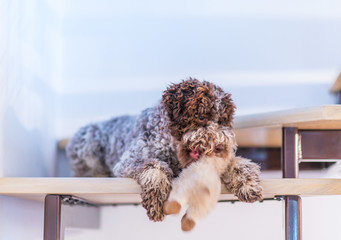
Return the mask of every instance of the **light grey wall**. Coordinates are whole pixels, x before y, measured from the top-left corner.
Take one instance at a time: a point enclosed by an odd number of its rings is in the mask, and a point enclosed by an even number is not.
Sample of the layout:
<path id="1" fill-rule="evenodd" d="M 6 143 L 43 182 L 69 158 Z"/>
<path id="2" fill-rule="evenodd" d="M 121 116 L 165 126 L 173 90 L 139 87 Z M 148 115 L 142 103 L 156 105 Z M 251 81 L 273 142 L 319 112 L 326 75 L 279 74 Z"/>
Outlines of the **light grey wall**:
<path id="1" fill-rule="evenodd" d="M 210 1 L 176 0 L 167 2 L 154 0 L 138 1 L 79 0 L 69 1 L 37 0 L 29 1 L 1 0 L 0 8 L 0 176 L 52 176 L 55 171 L 55 152 L 56 140 L 62 137 L 68 137 L 83 124 L 122 114 L 135 114 L 156 103 L 167 85 L 190 76 L 214 82 L 231 92 L 238 108 L 237 113 L 241 114 L 332 103 L 336 100 L 328 91 L 340 70 L 341 17 L 339 11 L 341 3 L 335 0 L 323 1 L 290 0 L 282 1 L 259 0 L 231 1 L 216 0 Z M 179 219 L 174 218 L 161 224 L 148 222 L 142 207 L 102 208 L 102 229 L 95 231 L 69 231 L 68 239 L 112 239 L 112 235 L 130 238 L 156 234 L 173 238 L 237 238 L 280 239 L 283 233 L 282 203 L 273 202 L 255 205 L 230 205 L 220 204 L 208 219 L 203 222 L 192 235 L 183 235 L 179 230 Z M 0 196 L 0 239 L 42 239 L 42 204 Z M 307 200 L 304 209 L 304 238 L 312 240 L 324 236 L 340 238 L 337 231 L 338 198 Z M 329 206 L 319 211 L 315 208 L 320 205 Z M 316 220 L 311 216 L 311 212 L 316 213 Z M 132 230 L 131 225 L 139 226 Z"/>
<path id="2" fill-rule="evenodd" d="M 182 1 L 160 2 L 155 0 L 143 1 L 112 1 L 100 0 L 95 3 L 91 1 L 64 1 L 59 11 L 61 16 L 62 53 L 60 59 L 62 81 L 56 88 L 60 101 L 59 121 L 57 131 L 59 137 L 66 137 L 80 126 L 90 121 L 95 121 L 122 114 L 135 114 L 157 102 L 168 84 L 190 76 L 208 80 L 216 83 L 232 93 L 238 108 L 237 113 L 242 114 L 287 108 L 333 103 L 334 99 L 329 93 L 329 87 L 336 78 L 341 67 L 340 62 L 341 18 L 335 9 L 339 9 L 341 5 L 339 1 L 272 1 L 264 0 L 256 1 L 194 1 L 190 0 Z"/>
<path id="3" fill-rule="evenodd" d="M 36 0 L 31 2 L 13 1 L 2 1 L 0 10 L 2 19 L 0 33 L 1 37 L 0 48 L 0 57 L 1 61 L 0 70 L 0 141 L 0 171 L 2 176 L 50 176 L 54 174 L 55 134 L 56 99 L 57 95 L 53 85 L 54 66 L 51 54 L 56 44 L 50 41 L 53 30 L 57 28 L 53 23 L 54 19 L 49 6 L 44 1 Z"/>
<path id="4" fill-rule="evenodd" d="M 0 4 L 0 177 L 46 177 L 55 175 L 56 136 L 55 138 L 56 95 L 52 77 L 55 70 L 54 60 L 51 56 L 56 45 L 54 41 L 50 41 L 56 30 L 56 25 L 52 22 L 55 20 L 53 12 L 47 2 L 39 0 L 28 1 L 12 0 L 2 0 Z M 0 239 L 9 240 L 26 239 L 39 240 L 43 238 L 43 203 L 17 199 L 10 197 L 0 196 Z"/>

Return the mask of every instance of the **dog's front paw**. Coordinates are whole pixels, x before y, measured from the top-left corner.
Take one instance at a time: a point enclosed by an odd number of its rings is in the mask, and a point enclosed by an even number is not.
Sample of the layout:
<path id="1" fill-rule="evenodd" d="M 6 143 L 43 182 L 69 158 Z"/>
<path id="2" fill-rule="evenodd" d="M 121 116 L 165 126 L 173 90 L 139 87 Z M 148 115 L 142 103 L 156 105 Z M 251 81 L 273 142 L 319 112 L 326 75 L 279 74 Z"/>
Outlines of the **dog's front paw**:
<path id="1" fill-rule="evenodd" d="M 181 229 L 186 232 L 190 231 L 194 228 L 196 224 L 195 221 L 189 218 L 188 218 L 187 214 L 185 214 L 182 219 L 181 222 Z"/>
<path id="2" fill-rule="evenodd" d="M 258 184 L 254 185 L 245 185 L 239 188 L 237 192 L 236 191 L 236 195 L 240 201 L 244 202 L 251 203 L 258 201 L 260 201 L 263 199 L 262 194 L 262 192 L 263 188 Z"/>
<path id="3" fill-rule="evenodd" d="M 159 221 L 163 221 L 165 217 L 165 215 L 163 211 L 164 202 L 165 202 L 168 196 L 164 196 L 166 195 L 159 189 L 151 186 L 151 187 L 146 186 L 142 188 L 141 198 L 142 196 L 142 205 L 147 211 L 147 215 L 149 219 L 155 222 Z"/>
<path id="4" fill-rule="evenodd" d="M 171 170 L 167 168 L 157 161 L 148 163 L 144 170 L 140 175 L 137 182 L 141 185 L 141 190 L 142 206 L 147 210 L 147 214 L 150 220 L 155 221 L 161 221 L 165 218 L 165 214 L 163 212 L 163 207 L 164 203 L 168 198 L 169 194 L 171 190 L 171 181 L 172 175 Z"/>
<path id="5" fill-rule="evenodd" d="M 181 208 L 181 204 L 178 202 L 174 200 L 172 201 L 167 201 L 164 203 L 163 210 L 164 214 L 168 215 L 173 214 L 178 214 L 180 212 Z"/>

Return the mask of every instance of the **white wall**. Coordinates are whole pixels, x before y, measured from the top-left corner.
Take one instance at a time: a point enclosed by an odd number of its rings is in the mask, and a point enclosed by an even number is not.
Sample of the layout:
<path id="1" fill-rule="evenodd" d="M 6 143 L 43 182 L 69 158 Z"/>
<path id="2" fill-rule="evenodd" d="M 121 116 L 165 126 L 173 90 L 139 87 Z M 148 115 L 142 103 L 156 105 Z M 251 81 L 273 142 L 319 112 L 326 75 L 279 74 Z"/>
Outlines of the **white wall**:
<path id="1" fill-rule="evenodd" d="M 0 177 L 32 177 L 53 176 L 55 172 L 56 144 L 55 129 L 56 103 L 56 92 L 52 84 L 55 68 L 53 52 L 58 45 L 57 41 L 51 41 L 57 28 L 53 11 L 45 1 L 37 0 L 32 1 L 4 0 L 0 2 Z M 43 204 L 9 197 L 0 196 L 0 239 L 8 240 L 25 239 L 42 239 L 43 233 Z"/>
<path id="2" fill-rule="evenodd" d="M 54 174 L 55 133 L 56 102 L 57 96 L 53 82 L 53 78 L 55 70 L 53 52 L 57 44 L 50 39 L 54 37 L 53 31 L 56 27 L 55 20 L 48 5 L 43 1 L 36 0 L 31 2 L 15 1 L 1 1 L 1 30 L 0 54 L 1 60 L 0 77 L 0 124 L 1 128 L 0 137 L 0 171 L 2 176 L 50 176 Z"/>
<path id="3" fill-rule="evenodd" d="M 43 239 L 43 229 L 44 207 L 42 203 L 24 200 L 12 197 L 0 196 L 0 233 L 1 231 L 0 240 L 19 240 L 23 239 L 32 240 L 39 240 Z"/>
<path id="4" fill-rule="evenodd" d="M 341 51 L 339 47 L 341 18 L 337 13 L 341 5 L 339 1 L 251 1 L 196 1 L 190 0 L 161 2 L 153 0 L 145 1 L 114 1 L 100 0 L 95 3 L 91 1 L 64 1 L 63 7 L 62 30 L 63 44 L 62 83 L 56 88 L 61 100 L 60 119 L 57 131 L 60 137 L 66 137 L 84 123 L 126 113 L 135 114 L 156 102 L 167 85 L 190 76 L 215 82 L 232 93 L 238 107 L 238 114 L 312 105 L 334 101 L 327 90 L 339 72 Z M 278 88 L 284 94 L 276 94 Z M 320 98 L 308 98 L 317 94 Z"/>
<path id="5" fill-rule="evenodd" d="M 85 239 L 111 239 L 115 238 L 120 239 L 140 239 L 157 240 L 162 239 L 166 240 L 179 239 L 183 240 L 194 239 L 210 239 L 215 240 L 238 239 L 280 240 L 284 239 L 283 204 L 277 201 L 270 201 L 272 202 L 249 204 L 237 203 L 233 204 L 229 203 L 219 203 L 210 215 L 198 223 L 195 229 L 189 233 L 185 233 L 181 231 L 181 218 L 184 213 L 177 216 L 168 216 L 164 222 L 157 223 L 146 221 L 145 210 L 140 206 L 105 207 L 101 209 L 102 230 L 83 230 L 71 229 L 66 232 L 66 239 L 72 240 Z"/>
<path id="6" fill-rule="evenodd" d="M 340 1 L 293 1 L 248 0 L 244 1 L 141 1 L 136 0 L 124 1 L 64 1 L 42 0 L 23 1 L 15 0 L 0 0 L 0 176 L 52 176 L 55 172 L 55 141 L 62 137 L 68 137 L 83 124 L 121 114 L 135 114 L 158 101 L 167 84 L 191 76 L 215 82 L 231 93 L 238 107 L 238 114 L 333 103 L 336 99 L 327 91 L 340 70 L 341 17 L 338 10 L 341 6 Z M 247 205 L 241 204 L 219 204 L 216 210 L 200 224 L 194 233 L 185 235 L 179 231 L 179 218 L 170 218 L 164 223 L 156 224 L 148 221 L 141 207 L 102 208 L 102 230 L 67 231 L 67 239 L 106 239 L 117 238 L 132 239 L 137 236 L 185 239 L 189 238 L 272 239 L 283 239 L 282 202 L 267 202 L 262 204 Z M 0 196 L 0 239 L 42 239 L 42 204 Z M 339 209 L 338 198 L 318 198 L 304 200 L 303 219 L 303 233 L 305 239 L 339 239 L 337 216 Z"/>
<path id="7" fill-rule="evenodd" d="M 330 72 L 340 68 L 339 56 L 341 51 L 338 45 L 341 35 L 339 29 L 341 18 L 336 13 L 340 6 L 339 1 L 308 1 L 265 1 L 194 1 L 190 0 L 162 2 L 156 1 L 114 1 L 100 0 L 95 4 L 91 1 L 65 1 L 65 12 L 63 20 L 63 38 L 65 42 L 65 52 L 63 77 L 64 83 L 58 91 L 65 93 L 113 92 L 123 90 L 161 90 L 168 83 L 192 75 L 214 81 L 225 82 L 226 87 L 241 79 L 238 75 L 249 75 L 246 80 L 247 84 L 252 84 L 260 79 L 251 79 L 252 74 L 258 76 L 263 73 L 304 72 Z M 325 81 L 324 76 L 320 74 L 320 80 Z M 271 81 L 278 79 L 266 79 Z"/>

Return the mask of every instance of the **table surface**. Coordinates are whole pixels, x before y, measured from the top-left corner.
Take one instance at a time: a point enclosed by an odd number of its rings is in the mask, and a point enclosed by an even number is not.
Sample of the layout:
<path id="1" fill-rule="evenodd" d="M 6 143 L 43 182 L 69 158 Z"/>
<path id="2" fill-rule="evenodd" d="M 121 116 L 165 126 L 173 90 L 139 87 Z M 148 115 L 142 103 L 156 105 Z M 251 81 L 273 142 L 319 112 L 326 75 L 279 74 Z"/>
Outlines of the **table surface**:
<path id="1" fill-rule="evenodd" d="M 71 195 L 83 199 L 89 202 L 98 204 L 137 203 L 141 202 L 140 195 L 140 187 L 133 179 L 123 178 L 0 178 L 0 194 L 39 201 L 43 201 L 46 194 Z M 341 195 L 341 179 L 261 179 L 261 185 L 263 188 L 263 194 L 265 198 L 273 198 L 274 196 L 293 195 L 309 196 L 322 195 Z M 236 200 L 236 198 L 222 186 L 222 192 L 220 196 L 220 200 Z"/>
<path id="2" fill-rule="evenodd" d="M 301 108 L 295 109 L 271 112 L 238 116 L 236 117 L 234 126 L 238 145 L 242 147 L 281 147 L 282 143 L 282 127 L 296 127 L 300 129 L 321 130 L 341 129 L 341 105 L 328 105 L 322 106 Z"/>

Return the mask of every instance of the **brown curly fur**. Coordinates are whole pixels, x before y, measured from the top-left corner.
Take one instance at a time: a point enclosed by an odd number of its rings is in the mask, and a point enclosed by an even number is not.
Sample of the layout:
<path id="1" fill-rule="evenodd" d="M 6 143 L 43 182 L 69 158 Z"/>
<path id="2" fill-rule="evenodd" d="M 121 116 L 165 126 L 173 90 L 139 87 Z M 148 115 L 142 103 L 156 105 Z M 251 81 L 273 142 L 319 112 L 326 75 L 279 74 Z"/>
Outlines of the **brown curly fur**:
<path id="1" fill-rule="evenodd" d="M 129 177 L 135 179 L 142 187 L 142 203 L 145 208 L 150 219 L 154 221 L 160 221 L 164 218 L 162 207 L 170 192 L 172 179 L 181 173 L 182 167 L 177 158 L 177 146 L 183 135 L 190 131 L 195 131 L 199 128 L 209 126 L 213 123 L 228 127 L 232 126 L 233 115 L 235 107 L 230 94 L 226 93 L 220 88 L 209 82 L 201 82 L 192 78 L 170 86 L 164 93 L 162 102 L 153 107 L 145 109 L 137 116 L 120 116 L 100 122 L 89 124 L 79 129 L 71 139 L 66 150 L 76 176 L 102 176 Z"/>
<path id="2" fill-rule="evenodd" d="M 251 202 L 262 199 L 262 189 L 259 184 L 259 167 L 245 158 L 235 157 L 236 146 L 235 135 L 231 128 L 220 125 L 216 123 L 212 123 L 206 127 L 199 128 L 195 131 L 191 131 L 183 135 L 181 141 L 178 146 L 178 159 L 184 168 L 179 177 L 173 180 L 169 199 L 165 202 L 163 210 L 164 214 L 175 214 L 179 213 L 182 207 L 187 207 L 186 213 L 182 219 L 181 224 L 183 231 L 189 231 L 193 229 L 197 221 L 206 216 L 214 207 L 218 200 L 221 190 L 221 178 L 223 178 L 225 184 L 229 190 L 237 196 L 239 200 L 246 202 Z"/>
<path id="3" fill-rule="evenodd" d="M 173 137 L 180 141 L 183 134 L 189 131 L 199 129 L 197 128 L 205 126 L 211 122 L 216 122 L 223 126 L 232 127 L 233 115 L 235 110 L 235 106 L 231 98 L 231 95 L 226 93 L 219 87 L 206 81 L 201 82 L 194 78 L 190 78 L 185 81 L 179 82 L 181 83 L 171 85 L 164 93 L 162 98 L 162 102 L 167 112 L 170 121 L 168 126 Z"/>
<path id="4" fill-rule="evenodd" d="M 181 144 L 182 137 L 187 133 L 191 131 L 206 131 L 204 129 L 216 123 L 220 126 L 232 128 L 235 109 L 235 105 L 229 93 L 225 93 L 220 87 L 206 81 L 201 82 L 194 78 L 190 78 L 177 84 L 171 85 L 164 93 L 162 99 L 162 103 L 166 110 L 169 120 L 168 126 L 173 137 L 179 141 L 177 156 L 183 168 L 187 166 L 194 160 L 188 155 L 194 148 L 189 148 L 187 143 Z M 260 171 L 258 165 L 245 158 L 235 157 L 234 151 L 222 151 L 222 153 L 232 153 L 231 161 L 228 168 L 221 178 L 226 187 L 237 196 L 240 201 L 249 202 L 257 201 L 262 199 L 262 189 L 259 184 L 259 177 Z M 202 152 L 213 154 L 207 151 L 207 147 L 210 143 L 214 142 L 212 136 L 208 135 L 202 134 L 201 144 L 205 144 L 200 147 L 200 143 L 195 147 Z M 220 150 L 237 146 L 234 143 L 228 146 L 218 146 Z M 200 117 L 205 118 L 200 121 Z"/>
<path id="5" fill-rule="evenodd" d="M 162 99 L 162 104 L 167 114 L 168 120 L 168 128 L 170 133 L 175 140 L 177 146 L 181 140 L 183 135 L 191 131 L 195 131 L 201 128 L 207 128 L 213 124 L 217 124 L 224 127 L 232 127 L 233 115 L 235 110 L 235 106 L 231 98 L 231 94 L 226 93 L 219 87 L 206 81 L 201 82 L 193 77 L 176 84 L 171 85 L 164 93 Z M 141 184 L 142 190 L 143 207 L 147 209 L 147 214 L 152 221 L 161 221 L 164 219 L 163 204 L 168 197 L 171 187 L 170 183 L 172 176 L 167 176 L 167 181 L 161 177 L 162 180 L 150 176 L 157 175 L 161 172 L 167 173 L 168 172 L 151 165 L 149 169 L 155 169 L 155 171 L 143 170 L 140 178 L 145 179 L 155 179 L 155 184 L 150 181 L 137 181 Z M 187 165 L 182 161 L 182 168 Z M 187 158 L 189 164 L 193 159 Z M 209 138 L 206 143 L 210 143 Z M 149 173 L 154 172 L 153 175 Z M 177 158 L 180 159 L 186 158 Z"/>
<path id="6" fill-rule="evenodd" d="M 142 206 L 147 210 L 147 214 L 150 220 L 155 221 L 162 221 L 165 216 L 163 212 L 163 204 L 167 199 L 171 190 L 171 186 L 172 176 L 169 171 L 162 166 L 159 161 L 152 161 L 146 165 L 142 171 L 142 173 L 138 179 L 138 182 L 141 186 L 141 190 Z"/>
<path id="7" fill-rule="evenodd" d="M 260 173 L 260 169 L 258 165 L 250 160 L 245 158 L 235 156 L 235 152 L 237 147 L 234 134 L 231 128 L 225 127 L 221 127 L 217 124 L 212 124 L 204 128 L 200 128 L 196 131 L 187 133 L 183 136 L 182 141 L 179 143 L 177 156 L 182 166 L 185 168 L 195 160 L 190 156 L 190 152 L 194 149 L 199 150 L 200 154 L 210 157 L 214 156 L 223 158 L 227 160 L 228 164 L 226 169 L 222 175 L 221 179 L 227 189 L 237 196 L 240 201 L 251 203 L 262 199 L 262 188 L 260 185 L 260 181 L 259 177 Z"/>
<path id="8" fill-rule="evenodd" d="M 255 163 L 251 162 L 251 160 L 245 158 L 239 157 L 233 157 L 227 169 L 222 176 L 221 179 L 227 189 L 237 196 L 240 201 L 245 202 L 251 203 L 253 202 L 262 200 L 262 188 L 260 185 L 260 180 L 259 178 L 260 170 L 259 166 Z"/>
<path id="9" fill-rule="evenodd" d="M 194 150 L 194 149 L 199 151 L 201 155 L 203 154 L 209 157 L 215 156 L 226 159 L 230 159 L 235 153 L 237 145 L 236 144 L 234 132 L 228 127 L 223 127 L 215 123 L 213 123 L 205 128 L 200 128 L 196 131 L 187 133 L 183 136 L 182 141 L 179 143 L 177 156 L 183 168 L 187 167 L 192 161 L 193 163 L 193 158 L 190 156 L 190 152 Z"/>

